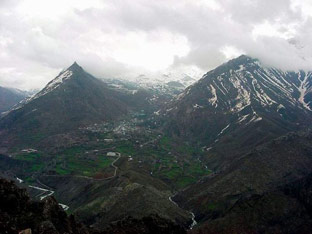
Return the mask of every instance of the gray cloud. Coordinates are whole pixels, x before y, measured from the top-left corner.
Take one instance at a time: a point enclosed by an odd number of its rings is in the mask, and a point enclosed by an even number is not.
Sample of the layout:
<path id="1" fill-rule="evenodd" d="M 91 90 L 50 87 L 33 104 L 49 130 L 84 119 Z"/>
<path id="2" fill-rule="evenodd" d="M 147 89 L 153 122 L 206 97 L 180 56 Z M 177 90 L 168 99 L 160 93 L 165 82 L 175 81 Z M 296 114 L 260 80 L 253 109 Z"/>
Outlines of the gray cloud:
<path id="1" fill-rule="evenodd" d="M 284 69 L 312 69 L 312 48 L 310 44 L 312 37 L 311 27 L 312 23 L 310 12 L 312 5 L 309 1 L 289 0 L 197 0 L 160 0 L 156 1 L 140 0 L 122 0 L 106 1 L 102 0 L 76 1 L 3 0 L 0 4 L 0 85 L 12 86 L 29 89 L 41 87 L 51 79 L 63 68 L 76 61 L 92 73 L 101 77 L 128 77 L 147 72 L 157 72 L 170 69 L 196 67 L 203 72 L 213 68 L 242 52 L 261 59 L 264 63 Z"/>

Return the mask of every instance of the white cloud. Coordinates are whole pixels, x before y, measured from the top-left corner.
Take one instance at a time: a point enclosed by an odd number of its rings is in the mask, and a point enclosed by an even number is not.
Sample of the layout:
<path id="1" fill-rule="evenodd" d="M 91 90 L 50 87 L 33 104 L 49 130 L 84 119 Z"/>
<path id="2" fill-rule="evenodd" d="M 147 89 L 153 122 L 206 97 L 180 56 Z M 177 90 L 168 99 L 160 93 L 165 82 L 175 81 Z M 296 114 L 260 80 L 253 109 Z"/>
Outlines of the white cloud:
<path id="1" fill-rule="evenodd" d="M 63 68 L 76 61 L 93 74 L 103 77 L 121 77 L 134 76 L 143 72 L 161 73 L 162 70 L 196 67 L 196 70 L 207 71 L 243 52 L 261 59 L 268 64 L 286 69 L 312 69 L 312 50 L 310 43 L 312 36 L 311 29 L 312 3 L 308 0 L 208 0 L 160 0 L 156 1 L 142 0 L 116 0 L 112 1 L 98 0 L 83 1 L 79 0 L 13 0 L 1 0 L 0 5 L 0 85 L 7 85 L 22 88 L 40 88 Z"/>
<path id="2" fill-rule="evenodd" d="M 227 59 L 232 59 L 239 56 L 240 55 L 245 53 L 244 51 L 240 50 L 235 47 L 229 45 L 222 47 L 220 50 L 224 55 L 226 58 Z"/>

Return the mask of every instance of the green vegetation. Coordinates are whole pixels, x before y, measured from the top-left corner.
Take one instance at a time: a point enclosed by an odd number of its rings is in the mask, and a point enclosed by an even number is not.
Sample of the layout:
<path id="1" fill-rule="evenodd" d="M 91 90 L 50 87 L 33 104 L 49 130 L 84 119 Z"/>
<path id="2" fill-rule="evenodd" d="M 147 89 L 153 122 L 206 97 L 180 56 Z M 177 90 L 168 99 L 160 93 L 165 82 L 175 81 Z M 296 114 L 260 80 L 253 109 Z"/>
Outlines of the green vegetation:
<path id="1" fill-rule="evenodd" d="M 36 180 L 29 176 L 25 178 L 24 181 L 29 184 L 31 184 Z"/>
<path id="2" fill-rule="evenodd" d="M 28 172 L 35 172 L 39 171 L 43 169 L 45 165 L 44 164 L 42 161 L 42 157 L 41 154 L 36 152 L 37 153 L 25 153 L 19 154 L 15 156 L 15 159 L 23 161 L 26 161 L 31 163 L 29 168 Z"/>
<path id="3" fill-rule="evenodd" d="M 183 188 L 195 182 L 196 182 L 196 178 L 188 176 L 189 177 L 185 176 L 181 176 L 177 178 L 176 182 L 176 186 L 179 188 Z"/>
<path id="4" fill-rule="evenodd" d="M 99 156 L 97 160 L 80 159 L 78 158 L 71 157 L 66 164 L 69 171 L 76 174 L 81 174 L 85 176 L 93 176 L 97 173 L 104 169 L 109 167 L 114 160 L 114 158 L 109 158 L 105 156 Z"/>
<path id="5" fill-rule="evenodd" d="M 41 157 L 42 156 L 38 153 L 21 153 L 23 154 L 18 154 L 15 158 L 18 160 L 20 160 L 32 162 L 39 160 Z"/>
<path id="6" fill-rule="evenodd" d="M 159 143 L 161 147 L 165 149 L 170 150 L 172 149 L 171 139 L 169 137 L 165 136 L 164 136 L 160 139 Z"/>
<path id="7" fill-rule="evenodd" d="M 86 151 L 84 150 L 88 150 L 85 147 L 81 146 L 76 146 L 69 148 L 65 150 L 62 154 L 63 154 L 67 156 L 73 156 L 77 155 L 82 154 Z"/>
<path id="8" fill-rule="evenodd" d="M 136 153 L 136 151 L 132 143 L 131 145 L 131 142 L 123 142 L 119 144 L 118 144 L 116 148 L 116 152 L 117 151 L 123 154 L 132 155 Z"/>
<path id="9" fill-rule="evenodd" d="M 65 175 L 70 174 L 70 171 L 66 169 L 65 169 L 62 167 L 61 166 L 59 163 L 58 166 L 57 164 L 55 170 L 57 174 L 61 175 Z"/>
<path id="10" fill-rule="evenodd" d="M 170 179 L 174 179 L 181 175 L 183 172 L 183 171 L 180 167 L 176 166 L 171 168 L 167 171 L 165 171 L 161 174 L 164 176 Z"/>
<path id="11" fill-rule="evenodd" d="M 211 203 L 210 202 L 207 206 L 207 210 L 215 210 L 217 208 L 217 204 Z"/>
<path id="12" fill-rule="evenodd" d="M 100 156 L 100 158 L 98 160 L 98 164 L 99 168 L 106 168 L 110 166 L 111 164 L 115 159 L 116 158 L 111 158 L 111 157 L 109 158 L 105 156 Z"/>
<path id="13" fill-rule="evenodd" d="M 181 144 L 183 145 L 179 145 L 176 149 L 178 153 L 186 154 L 191 155 L 199 155 L 201 152 L 199 148 L 195 148 L 186 144 Z"/>
<path id="14" fill-rule="evenodd" d="M 128 163 L 127 167 L 136 170 L 138 165 L 134 164 L 139 162 L 139 168 L 143 168 L 150 169 L 153 175 L 171 184 L 177 189 L 183 188 L 197 181 L 203 176 L 207 175 L 212 172 L 208 169 L 197 159 L 201 154 L 200 150 L 187 144 L 180 143 L 167 136 L 163 136 L 159 139 L 157 134 L 152 134 L 129 140 L 120 140 L 116 139 L 111 142 L 105 142 L 97 139 L 114 138 L 110 133 L 90 133 L 88 144 L 78 145 L 67 148 L 53 156 L 50 155 L 43 158 L 40 153 L 28 153 L 16 155 L 16 159 L 30 162 L 29 172 L 33 173 L 43 170 L 51 170 L 60 175 L 78 175 L 99 178 L 107 177 L 113 174 L 114 168 L 111 167 L 111 163 L 117 158 L 113 157 L 107 157 L 105 152 L 112 151 L 119 152 L 124 155 L 131 155 L 138 160 Z M 138 147 L 135 140 L 141 143 L 150 142 L 143 147 Z"/>
<path id="15" fill-rule="evenodd" d="M 44 166 L 44 164 L 42 163 L 36 163 L 32 165 L 30 171 L 31 169 L 31 173 L 32 172 L 40 171 Z"/>
<path id="16" fill-rule="evenodd" d="M 98 154 L 94 152 L 90 151 L 91 147 L 90 146 L 86 146 L 80 145 L 82 146 L 75 146 L 67 149 L 60 153 L 60 154 L 57 158 L 57 162 L 54 169 L 57 174 L 62 175 L 73 174 L 87 176 L 91 177 L 95 175 L 104 171 L 105 169 L 110 168 L 111 163 L 115 160 L 115 158 L 107 157 L 101 154 Z M 85 152 L 89 150 L 90 154 Z M 112 169 L 108 172 L 112 173 Z"/>
<path id="17" fill-rule="evenodd" d="M 190 164 L 187 166 L 187 170 L 190 175 L 199 176 L 203 176 L 211 173 L 211 170 L 206 169 L 202 167 L 203 166 L 198 163 L 194 163 L 196 164 Z"/>
<path id="18" fill-rule="evenodd" d="M 206 169 L 199 161 L 190 160 L 189 162 L 180 162 L 176 161 L 172 155 L 164 155 L 166 156 L 160 155 L 153 166 L 153 174 L 161 179 L 168 180 L 174 184 L 178 189 L 185 187 L 195 182 L 203 176 L 211 174 L 211 170 Z"/>

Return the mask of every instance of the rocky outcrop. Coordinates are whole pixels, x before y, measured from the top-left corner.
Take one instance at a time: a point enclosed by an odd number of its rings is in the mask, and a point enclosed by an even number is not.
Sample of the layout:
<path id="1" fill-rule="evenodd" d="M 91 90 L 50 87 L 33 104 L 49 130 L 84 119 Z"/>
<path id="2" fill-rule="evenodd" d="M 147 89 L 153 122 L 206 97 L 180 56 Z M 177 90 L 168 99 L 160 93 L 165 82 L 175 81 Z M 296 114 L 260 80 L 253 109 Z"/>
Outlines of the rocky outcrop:
<path id="1" fill-rule="evenodd" d="M 65 233 L 82 234 L 88 234 L 89 232 L 83 225 L 76 222 L 73 216 L 68 216 L 58 204 L 54 197 L 48 197 L 41 201 L 32 201 L 29 197 L 25 189 L 20 189 L 11 181 L 0 179 L 0 233 L 15 234 L 19 233 L 46 234 L 48 233 L 53 234 Z"/>

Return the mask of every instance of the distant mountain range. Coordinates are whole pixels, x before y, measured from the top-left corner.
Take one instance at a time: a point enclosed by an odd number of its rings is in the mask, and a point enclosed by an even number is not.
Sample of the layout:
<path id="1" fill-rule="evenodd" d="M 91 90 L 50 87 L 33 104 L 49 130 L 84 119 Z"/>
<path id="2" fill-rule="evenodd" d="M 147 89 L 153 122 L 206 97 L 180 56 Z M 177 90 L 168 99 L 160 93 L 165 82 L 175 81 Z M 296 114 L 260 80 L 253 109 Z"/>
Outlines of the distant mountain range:
<path id="1" fill-rule="evenodd" d="M 29 93 L 27 92 L 16 89 L 3 87 L 0 86 L 0 114 L 9 110 L 15 105 L 21 101 L 28 96 L 29 96 Z"/>

